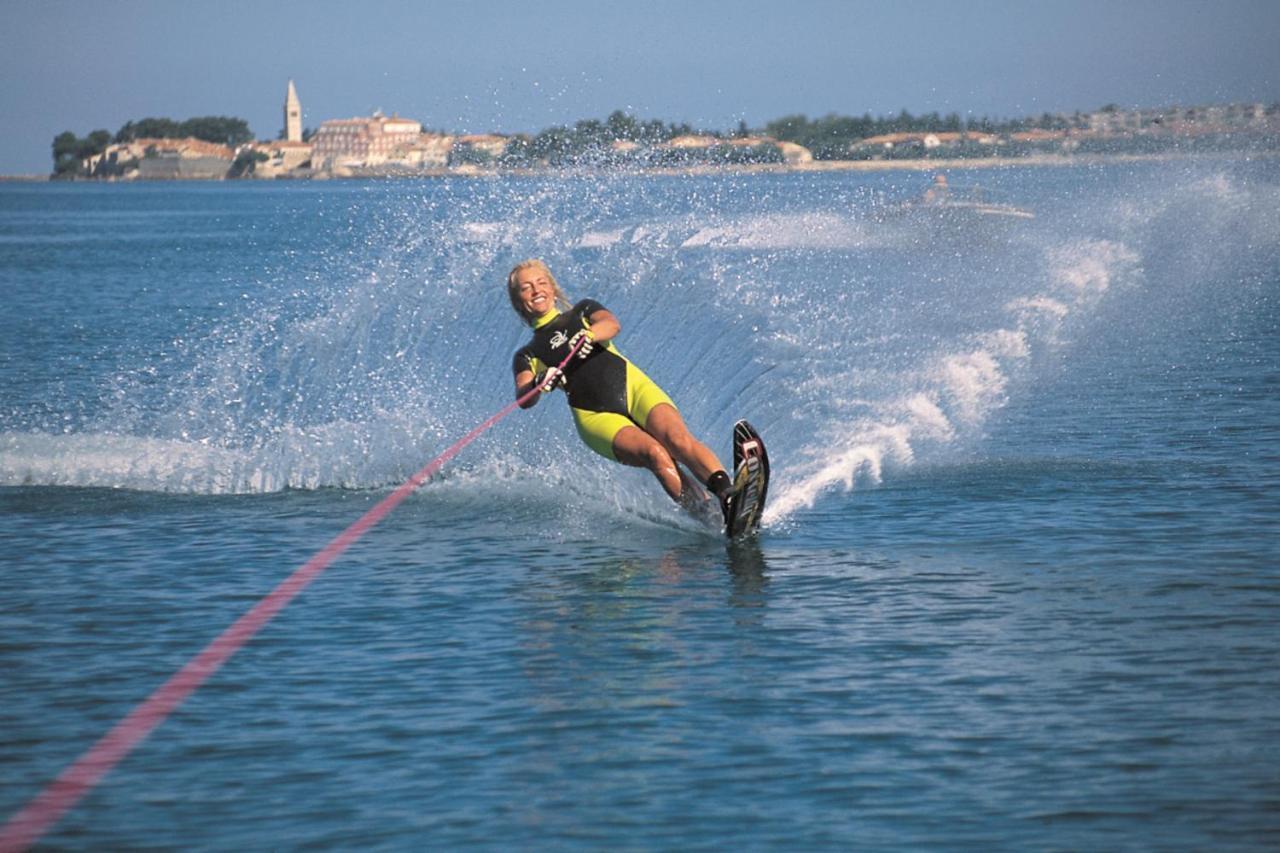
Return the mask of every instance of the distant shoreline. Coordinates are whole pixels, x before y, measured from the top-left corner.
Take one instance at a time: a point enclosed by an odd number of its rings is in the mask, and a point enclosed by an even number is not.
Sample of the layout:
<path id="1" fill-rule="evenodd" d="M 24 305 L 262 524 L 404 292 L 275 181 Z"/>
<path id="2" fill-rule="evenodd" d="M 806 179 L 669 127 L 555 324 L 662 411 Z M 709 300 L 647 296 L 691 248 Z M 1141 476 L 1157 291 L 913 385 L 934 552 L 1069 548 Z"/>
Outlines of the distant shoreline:
<path id="1" fill-rule="evenodd" d="M 811 173 L 848 171 L 859 172 L 902 171 L 929 172 L 946 170 L 1115 165 L 1130 163 L 1212 160 L 1280 159 L 1280 151 L 1241 152 L 1124 154 L 1055 155 L 1032 155 L 1021 157 L 957 158 L 952 159 L 932 158 L 924 159 L 815 161 L 799 164 L 743 164 L 732 166 L 693 166 L 643 169 L 640 174 L 671 175 L 738 173 Z M 527 170 L 520 174 L 539 174 L 534 170 Z"/>
<path id="2" fill-rule="evenodd" d="M 818 161 L 786 167 L 778 171 L 889 171 L 893 170 L 928 171 L 974 168 L 981 169 L 1026 166 L 1083 166 L 1166 161 L 1240 159 L 1274 159 L 1280 156 L 1280 151 L 1240 152 L 1121 154 L 1033 155 L 1014 157 L 848 161 Z"/>
<path id="3" fill-rule="evenodd" d="M 1185 153 L 1055 155 L 1032 155 L 1020 157 L 886 159 L 882 160 L 819 160 L 795 164 L 770 163 L 766 164 L 706 165 L 671 167 L 652 167 L 633 170 L 613 169 L 594 170 L 594 173 L 662 176 L 734 174 L 783 174 L 837 172 L 930 171 L 1032 167 L 1057 167 L 1111 165 L 1130 163 L 1212 160 L 1267 160 L 1280 158 L 1280 151 L 1226 151 Z M 541 169 L 475 170 L 440 169 L 411 172 L 392 170 L 379 174 L 374 171 L 348 177 L 282 177 L 274 180 L 288 181 L 396 179 L 431 179 L 444 177 L 477 178 L 545 176 L 560 173 L 580 174 L 591 170 Z M 0 175 L 0 183 L 64 183 L 50 179 L 50 175 Z M 251 179 L 182 179 L 173 181 L 147 180 L 142 183 L 233 182 L 256 183 Z M 138 181 L 114 181 L 98 179 L 76 179 L 65 183 L 134 183 Z"/>

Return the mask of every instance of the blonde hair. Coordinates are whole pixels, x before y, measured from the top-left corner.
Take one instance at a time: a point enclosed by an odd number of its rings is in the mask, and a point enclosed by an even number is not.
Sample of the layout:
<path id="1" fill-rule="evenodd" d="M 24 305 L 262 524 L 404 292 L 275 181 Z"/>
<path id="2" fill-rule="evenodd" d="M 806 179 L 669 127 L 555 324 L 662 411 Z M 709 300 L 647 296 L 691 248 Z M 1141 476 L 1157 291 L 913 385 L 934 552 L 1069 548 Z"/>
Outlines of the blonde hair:
<path id="1" fill-rule="evenodd" d="M 528 269 L 537 269 L 545 275 L 553 288 L 555 306 L 561 310 L 568 310 L 571 306 L 569 299 L 545 263 L 539 259 L 527 259 L 517 264 L 510 272 L 507 279 L 507 286 L 509 298 L 513 308 L 528 325 L 532 326 L 538 317 L 529 315 L 520 299 L 517 277 L 520 273 Z"/>

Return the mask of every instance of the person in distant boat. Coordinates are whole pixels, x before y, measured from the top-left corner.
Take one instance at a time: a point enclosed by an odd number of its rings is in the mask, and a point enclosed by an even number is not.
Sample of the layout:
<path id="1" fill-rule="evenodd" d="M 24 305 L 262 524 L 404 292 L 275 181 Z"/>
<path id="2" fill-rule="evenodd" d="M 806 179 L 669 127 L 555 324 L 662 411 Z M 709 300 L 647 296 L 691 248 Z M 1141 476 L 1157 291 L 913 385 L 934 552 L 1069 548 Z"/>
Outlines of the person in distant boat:
<path id="1" fill-rule="evenodd" d="M 935 174 L 933 183 L 926 191 L 923 196 L 923 202 L 926 204 L 940 204 L 950 199 L 950 190 L 948 186 L 947 179 L 944 174 Z"/>
<path id="2" fill-rule="evenodd" d="M 686 482 L 676 463 L 681 463 L 718 498 L 723 513 L 733 484 L 715 453 L 690 433 L 672 399 L 612 344 L 621 329 L 617 317 L 598 302 L 586 298 L 572 305 L 545 263 L 532 258 L 518 264 L 508 273 L 507 290 L 513 309 L 533 331 L 532 339 L 514 354 L 513 365 L 516 397 L 521 398 L 537 387 L 544 393 L 563 387 L 580 437 L 589 448 L 610 460 L 650 470 L 669 496 L 687 509 L 694 509 L 700 491 Z M 580 347 L 562 372 L 557 367 L 575 347 Z M 533 407 L 543 395 L 537 393 L 521 405 L 525 408 Z"/>

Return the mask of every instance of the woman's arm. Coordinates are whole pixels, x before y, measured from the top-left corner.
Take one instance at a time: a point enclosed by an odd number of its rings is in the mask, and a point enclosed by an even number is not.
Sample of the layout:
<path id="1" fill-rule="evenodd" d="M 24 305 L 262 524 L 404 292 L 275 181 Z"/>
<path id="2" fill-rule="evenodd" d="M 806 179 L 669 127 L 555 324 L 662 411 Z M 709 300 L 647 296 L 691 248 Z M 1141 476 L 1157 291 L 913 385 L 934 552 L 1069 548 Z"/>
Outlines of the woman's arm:
<path id="1" fill-rule="evenodd" d="M 519 399 L 527 394 L 532 390 L 536 383 L 536 378 L 534 373 L 530 370 L 525 370 L 515 373 L 515 394 L 517 399 Z M 530 408 L 538 402 L 542 395 L 538 394 L 532 396 L 521 404 L 521 408 Z"/>
<path id="2" fill-rule="evenodd" d="M 601 308 L 586 318 L 590 327 L 591 335 L 596 342 L 604 342 L 610 340 L 620 332 L 620 324 L 615 315 L 606 309 Z"/>

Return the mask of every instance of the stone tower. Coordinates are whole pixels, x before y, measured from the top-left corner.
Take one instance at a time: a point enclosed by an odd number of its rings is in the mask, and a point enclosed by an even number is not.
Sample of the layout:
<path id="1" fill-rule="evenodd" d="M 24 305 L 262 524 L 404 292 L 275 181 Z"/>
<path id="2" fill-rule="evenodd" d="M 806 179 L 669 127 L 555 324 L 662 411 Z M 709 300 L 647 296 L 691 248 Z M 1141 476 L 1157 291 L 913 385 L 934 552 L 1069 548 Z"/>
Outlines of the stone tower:
<path id="1" fill-rule="evenodd" d="M 300 142 L 302 138 L 301 108 L 293 81 L 289 80 L 286 99 L 284 107 L 285 131 L 285 139 L 289 141 Z"/>

